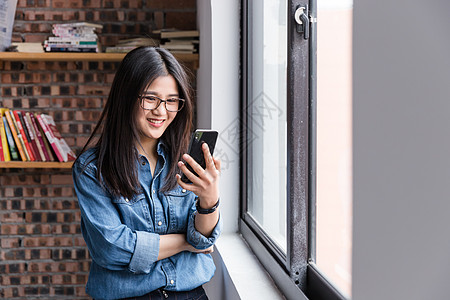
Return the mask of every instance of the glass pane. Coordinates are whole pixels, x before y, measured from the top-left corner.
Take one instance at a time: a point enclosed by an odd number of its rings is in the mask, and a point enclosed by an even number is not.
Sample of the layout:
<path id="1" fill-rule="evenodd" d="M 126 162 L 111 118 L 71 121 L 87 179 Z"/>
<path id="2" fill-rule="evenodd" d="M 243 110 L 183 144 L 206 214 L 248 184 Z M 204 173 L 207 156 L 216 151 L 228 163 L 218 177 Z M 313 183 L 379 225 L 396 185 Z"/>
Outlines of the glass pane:
<path id="1" fill-rule="evenodd" d="M 249 89 L 247 113 L 248 117 L 248 171 L 248 212 L 285 253 L 286 251 L 286 95 L 286 72 L 287 52 L 286 1 L 270 0 L 263 1 L 249 1 L 249 46 L 249 75 Z"/>
<path id="2" fill-rule="evenodd" d="M 352 207 L 352 103 L 352 51 L 352 18 L 353 4 L 352 0 L 317 0 L 317 112 L 316 211 L 317 222 L 316 227 L 316 265 L 333 284 L 347 296 L 351 297 L 351 261 Z"/>

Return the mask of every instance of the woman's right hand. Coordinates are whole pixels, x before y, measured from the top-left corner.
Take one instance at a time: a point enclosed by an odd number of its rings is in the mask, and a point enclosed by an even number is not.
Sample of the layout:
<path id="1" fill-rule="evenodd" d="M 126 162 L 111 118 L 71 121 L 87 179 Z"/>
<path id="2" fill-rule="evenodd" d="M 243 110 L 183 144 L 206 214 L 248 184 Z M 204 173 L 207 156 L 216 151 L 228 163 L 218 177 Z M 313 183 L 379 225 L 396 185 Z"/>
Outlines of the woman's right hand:
<path id="1" fill-rule="evenodd" d="M 192 252 L 194 253 L 198 253 L 209 254 L 213 252 L 214 252 L 214 246 L 212 246 L 206 249 L 197 249 L 193 247 L 193 246 L 188 243 L 187 244 L 186 251 Z"/>

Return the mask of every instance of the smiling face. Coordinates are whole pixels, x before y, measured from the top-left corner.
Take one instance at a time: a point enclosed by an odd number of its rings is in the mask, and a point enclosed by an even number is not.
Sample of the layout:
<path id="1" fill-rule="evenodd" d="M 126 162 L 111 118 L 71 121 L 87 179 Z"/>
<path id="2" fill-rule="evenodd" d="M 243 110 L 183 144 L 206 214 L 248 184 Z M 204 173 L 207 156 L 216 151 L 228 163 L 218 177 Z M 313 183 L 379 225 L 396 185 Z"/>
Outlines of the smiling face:
<path id="1" fill-rule="evenodd" d="M 141 143 L 144 148 L 148 149 L 149 146 L 154 147 L 157 141 L 162 135 L 175 118 L 178 112 L 170 112 L 166 110 L 165 104 L 162 101 L 157 108 L 153 110 L 144 110 L 140 105 L 140 99 L 139 101 L 139 107 L 137 111 L 137 126 L 139 133 Z M 143 91 L 142 95 L 153 95 L 165 100 L 171 98 L 178 98 L 179 94 L 176 81 L 173 76 L 170 75 L 166 76 L 162 76 L 158 77 Z"/>

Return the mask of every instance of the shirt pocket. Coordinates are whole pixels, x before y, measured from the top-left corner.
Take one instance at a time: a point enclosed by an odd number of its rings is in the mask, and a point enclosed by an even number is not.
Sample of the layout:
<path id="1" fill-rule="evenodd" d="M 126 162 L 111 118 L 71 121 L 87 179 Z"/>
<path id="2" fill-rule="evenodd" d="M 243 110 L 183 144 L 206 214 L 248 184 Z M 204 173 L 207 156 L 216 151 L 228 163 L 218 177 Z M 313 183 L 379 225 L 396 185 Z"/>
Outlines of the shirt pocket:
<path id="1" fill-rule="evenodd" d="M 144 193 L 141 193 L 134 196 L 130 199 L 123 197 L 117 197 L 112 200 L 116 207 L 120 216 L 122 223 L 133 230 L 149 231 L 153 233 L 153 223 L 151 219 L 149 206 Z"/>
<path id="2" fill-rule="evenodd" d="M 190 210 L 193 205 L 195 197 L 195 194 L 180 187 L 178 187 L 171 191 L 166 192 L 165 196 L 167 200 L 169 207 L 169 226 L 168 233 L 186 233 L 188 219 L 190 212 Z"/>

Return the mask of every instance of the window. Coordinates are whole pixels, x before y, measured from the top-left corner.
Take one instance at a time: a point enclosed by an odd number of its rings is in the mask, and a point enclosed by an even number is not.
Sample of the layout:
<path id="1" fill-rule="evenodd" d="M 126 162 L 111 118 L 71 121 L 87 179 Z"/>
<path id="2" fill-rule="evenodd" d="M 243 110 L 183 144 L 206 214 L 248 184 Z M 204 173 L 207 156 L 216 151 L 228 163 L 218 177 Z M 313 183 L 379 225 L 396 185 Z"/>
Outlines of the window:
<path id="1" fill-rule="evenodd" d="M 247 181 L 248 185 L 247 220 L 263 230 L 273 242 L 275 247 L 285 256 L 287 244 L 286 239 L 286 202 L 280 199 L 286 199 L 286 84 L 287 51 L 286 3 L 282 1 L 271 0 L 267 1 L 249 1 L 249 15 L 253 17 L 248 22 L 248 36 L 250 55 L 248 59 L 249 73 L 252 79 L 248 84 L 248 101 L 245 108 L 247 120 L 247 144 L 248 162 Z"/>
<path id="2" fill-rule="evenodd" d="M 346 4 L 337 8 L 346 10 L 338 16 L 330 9 L 336 9 L 336 2 L 330 6 L 323 0 L 318 13 L 332 26 L 323 26 L 324 32 L 316 31 L 317 2 L 310 2 L 267 0 L 243 0 L 243 54 L 242 161 L 242 192 L 243 198 L 240 229 L 255 253 L 288 298 L 305 298 L 342 299 L 350 295 L 351 280 L 350 263 L 351 249 L 351 111 L 351 56 L 349 52 L 351 36 L 351 0 L 345 0 Z M 339 40 L 337 30 L 346 30 L 345 40 Z M 346 51 L 344 60 L 340 52 L 336 61 L 335 49 Z M 329 80 L 338 75 L 342 82 Z M 295 22 L 296 11 L 302 25 Z M 335 250 L 330 243 L 338 244 L 340 248 Z"/>
<path id="3" fill-rule="evenodd" d="M 315 141 L 315 167 L 316 191 L 315 195 L 316 209 L 315 255 L 313 259 L 320 271 L 345 295 L 349 297 L 351 293 L 351 244 L 352 222 L 352 132 L 351 125 L 352 105 L 351 84 L 352 74 L 351 51 L 352 29 L 352 0 L 317 0 L 317 17 L 319 21 L 317 27 L 317 79 L 315 88 L 317 92 L 315 111 L 316 111 L 316 131 L 312 134 Z"/>

